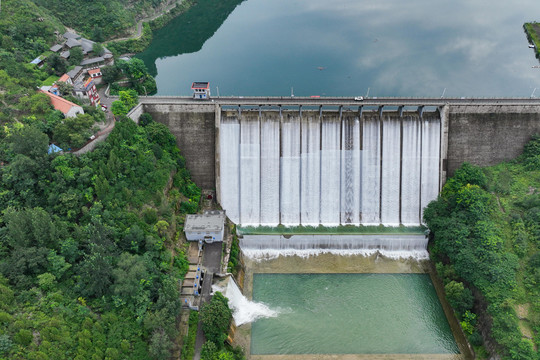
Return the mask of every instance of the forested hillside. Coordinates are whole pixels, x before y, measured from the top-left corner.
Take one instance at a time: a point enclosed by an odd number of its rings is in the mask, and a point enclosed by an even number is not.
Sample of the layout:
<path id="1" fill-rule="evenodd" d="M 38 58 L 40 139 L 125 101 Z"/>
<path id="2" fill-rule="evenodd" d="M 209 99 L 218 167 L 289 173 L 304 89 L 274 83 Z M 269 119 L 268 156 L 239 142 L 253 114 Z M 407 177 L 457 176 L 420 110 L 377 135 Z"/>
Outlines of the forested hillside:
<path id="1" fill-rule="evenodd" d="M 523 360 L 539 360 L 540 332 L 540 137 L 536 136 L 525 148 L 522 156 L 514 161 L 481 169 L 465 163 L 447 182 L 437 201 L 430 203 L 423 215 L 432 234 L 429 251 L 444 282 L 447 299 L 454 309 L 479 358 L 486 358 L 488 353 L 500 353 L 504 359 Z"/>
<path id="2" fill-rule="evenodd" d="M 141 128 L 128 119 L 119 122 L 105 143 L 92 153 L 82 156 L 47 154 L 49 138 L 33 125 L 10 127 L 3 141 L 0 192 L 1 225 L 0 236 L 0 357 L 25 359 L 148 359 L 167 359 L 177 335 L 176 318 L 180 309 L 178 294 L 179 281 L 187 270 L 187 261 L 182 249 L 175 247 L 182 213 L 196 211 L 200 192 L 190 180 L 172 136 L 166 127 L 153 121 Z M 166 191 L 171 178 L 172 188 Z"/>
<path id="3" fill-rule="evenodd" d="M 101 42 L 108 38 L 126 35 L 126 30 L 135 24 L 136 18 L 146 13 L 152 14 L 154 9 L 167 2 L 167 0 L 94 0 L 90 1 L 70 0 L 32 0 L 38 5 L 45 9 L 49 9 L 60 21 L 67 26 L 75 29 L 97 42 Z"/>
<path id="4" fill-rule="evenodd" d="M 169 359 L 178 339 L 177 318 L 180 308 L 178 294 L 180 281 L 188 266 L 183 247 L 178 240 L 185 213 L 197 211 L 200 191 L 190 179 L 174 138 L 165 126 L 155 123 L 147 115 L 142 127 L 123 117 L 118 118 L 113 132 L 95 151 L 79 157 L 71 154 L 48 154 L 49 144 L 54 143 L 67 147 L 77 147 L 86 142 L 92 125 L 104 121 L 103 111 L 89 106 L 84 106 L 85 114 L 69 119 L 52 108 L 46 95 L 36 92 L 37 87 L 58 71 L 58 63 L 46 62 L 41 69 L 29 62 L 46 51 L 66 29 L 52 13 L 54 6 L 79 6 L 71 9 L 76 17 L 101 3 L 82 1 L 45 1 L 47 8 L 28 0 L 2 0 L 0 14 L 0 359 Z M 106 1 L 100 9 L 106 13 L 123 1 Z"/>

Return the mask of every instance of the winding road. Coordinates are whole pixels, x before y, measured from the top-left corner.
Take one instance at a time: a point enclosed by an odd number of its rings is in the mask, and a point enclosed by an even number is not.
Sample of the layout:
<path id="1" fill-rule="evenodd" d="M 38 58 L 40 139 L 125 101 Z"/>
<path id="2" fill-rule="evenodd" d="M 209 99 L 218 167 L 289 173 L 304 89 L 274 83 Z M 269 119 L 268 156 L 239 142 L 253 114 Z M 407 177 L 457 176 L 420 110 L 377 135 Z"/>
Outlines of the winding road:
<path id="1" fill-rule="evenodd" d="M 168 12 L 181 3 L 184 0 L 174 0 L 169 4 L 162 9 L 157 13 L 151 16 L 143 18 L 138 21 L 136 25 L 136 31 L 134 35 L 127 37 L 113 39 L 107 42 L 115 42 L 128 40 L 133 39 L 137 39 L 141 37 L 142 33 L 142 26 L 143 22 L 148 22 L 154 20 L 159 17 Z"/>

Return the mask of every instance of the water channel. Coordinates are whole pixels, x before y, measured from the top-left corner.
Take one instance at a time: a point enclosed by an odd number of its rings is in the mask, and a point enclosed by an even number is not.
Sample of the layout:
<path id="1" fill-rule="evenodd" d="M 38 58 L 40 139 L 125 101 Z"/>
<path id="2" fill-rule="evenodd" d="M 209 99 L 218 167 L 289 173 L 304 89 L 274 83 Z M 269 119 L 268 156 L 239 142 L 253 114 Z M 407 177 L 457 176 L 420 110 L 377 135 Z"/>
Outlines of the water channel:
<path id="1" fill-rule="evenodd" d="M 159 95 L 189 95 L 192 81 L 210 81 L 213 95 L 233 95 L 290 96 L 292 86 L 295 96 L 328 95 L 345 96 L 364 95 L 377 96 L 475 96 L 480 97 L 503 96 L 530 96 L 536 87 L 540 87 L 540 69 L 532 67 L 539 64 L 528 44 L 522 26 L 524 22 L 536 20 L 532 15 L 540 13 L 540 3 L 533 0 L 523 0 L 518 2 L 473 0 L 400 1 L 314 0 L 226 0 L 222 1 L 200 0 L 196 6 L 154 34 L 154 40 L 148 49 L 139 55 L 156 77 Z"/>

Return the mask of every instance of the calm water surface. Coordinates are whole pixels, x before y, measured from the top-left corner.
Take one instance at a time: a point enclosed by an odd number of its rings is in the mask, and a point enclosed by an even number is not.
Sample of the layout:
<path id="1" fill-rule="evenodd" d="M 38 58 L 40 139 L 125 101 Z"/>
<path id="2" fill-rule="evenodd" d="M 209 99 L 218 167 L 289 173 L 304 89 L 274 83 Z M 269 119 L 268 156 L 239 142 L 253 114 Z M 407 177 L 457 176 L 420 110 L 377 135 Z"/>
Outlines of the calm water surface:
<path id="1" fill-rule="evenodd" d="M 282 312 L 278 317 L 257 320 L 252 325 L 251 354 L 445 354 L 460 353 L 428 274 L 253 274 L 253 300 L 264 302 L 272 308 L 280 308 Z"/>
<path id="2" fill-rule="evenodd" d="M 510 1 L 462 0 L 384 0 L 378 1 L 338 0 L 226 0 L 220 1 L 200 0 L 198 5 L 154 34 L 154 41 L 146 51 L 139 55 L 156 76 L 159 95 L 190 95 L 191 81 L 210 81 L 213 95 L 229 95 L 266 95 L 289 96 L 293 86 L 295 96 L 330 95 L 342 96 L 365 95 L 369 91 L 369 96 L 442 96 L 530 96 L 536 87 L 540 87 L 540 70 L 531 66 L 538 65 L 521 26 L 526 21 L 538 20 L 533 14 L 540 14 L 540 2 L 531 0 Z"/>

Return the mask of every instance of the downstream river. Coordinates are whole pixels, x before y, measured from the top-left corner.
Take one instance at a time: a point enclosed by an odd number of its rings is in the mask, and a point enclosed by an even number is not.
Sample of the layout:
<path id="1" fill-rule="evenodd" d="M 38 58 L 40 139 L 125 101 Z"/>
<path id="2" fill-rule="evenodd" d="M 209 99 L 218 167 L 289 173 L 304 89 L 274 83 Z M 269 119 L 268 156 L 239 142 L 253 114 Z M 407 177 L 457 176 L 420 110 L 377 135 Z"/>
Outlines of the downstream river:
<path id="1" fill-rule="evenodd" d="M 192 81 L 210 81 L 212 95 L 234 95 L 291 96 L 291 91 L 298 96 L 322 95 L 345 96 L 367 95 L 372 96 L 527 97 L 540 92 L 540 68 L 533 68 L 539 64 L 529 46 L 522 26 L 524 22 L 536 20 L 540 11 L 540 2 L 531 0 L 510 1 L 462 0 L 413 0 L 404 2 L 400 0 L 367 1 L 349 0 L 226 0 L 220 1 L 200 0 L 196 6 L 154 34 L 154 40 L 146 51 L 138 55 L 156 77 L 159 95 L 190 95 Z"/>

